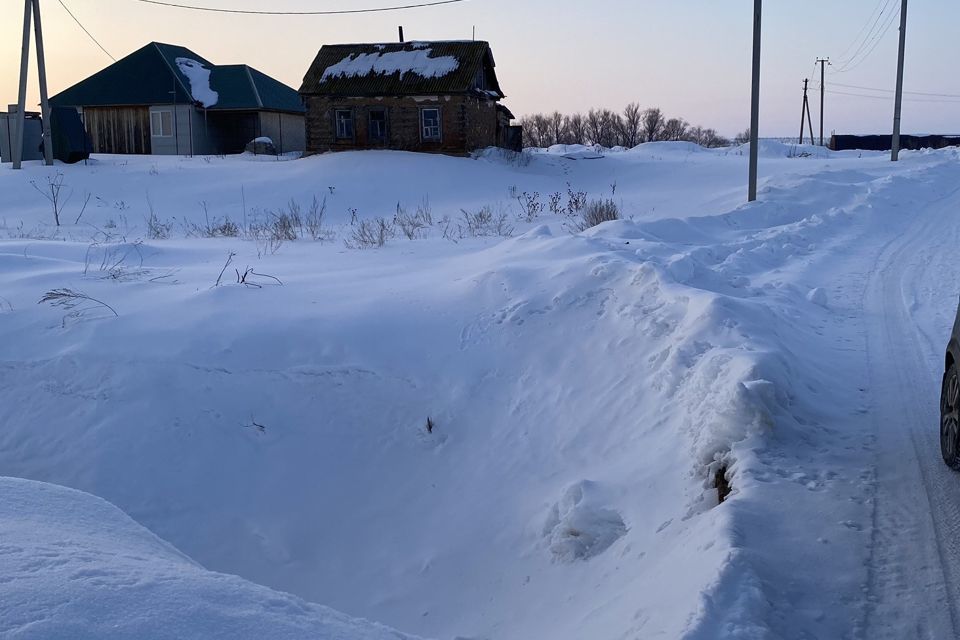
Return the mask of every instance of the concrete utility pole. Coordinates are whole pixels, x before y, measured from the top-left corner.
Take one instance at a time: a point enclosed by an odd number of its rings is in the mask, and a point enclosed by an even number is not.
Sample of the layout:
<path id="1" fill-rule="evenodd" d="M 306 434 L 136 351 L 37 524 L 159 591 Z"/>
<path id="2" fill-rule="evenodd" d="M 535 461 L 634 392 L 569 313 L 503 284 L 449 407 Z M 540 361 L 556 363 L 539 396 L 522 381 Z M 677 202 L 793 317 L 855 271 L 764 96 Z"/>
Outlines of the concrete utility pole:
<path id="1" fill-rule="evenodd" d="M 900 20 L 900 30 L 898 64 L 894 116 L 894 123 L 893 130 L 891 160 L 898 161 L 899 157 L 900 143 L 901 121 L 903 89 L 903 82 L 905 55 L 906 24 L 907 22 L 907 0 L 902 0 Z"/>
<path id="2" fill-rule="evenodd" d="M 825 94 L 825 66 L 830 64 L 829 58 L 822 59 L 817 59 L 816 63 L 821 65 L 820 108 L 820 131 L 819 142 L 820 146 L 824 146 L 824 116 Z"/>
<path id="3" fill-rule="evenodd" d="M 760 92 L 762 3 L 762 0 L 754 0 L 752 81 L 750 147 L 748 201 L 753 203 L 757 198 L 759 110 Z"/>
<path id="4" fill-rule="evenodd" d="M 18 111 L 15 117 L 15 132 L 12 153 L 13 169 L 21 169 L 25 120 L 27 80 L 29 61 L 30 35 L 31 18 L 35 29 L 37 44 L 38 69 L 41 101 L 42 130 L 45 165 L 53 165 L 52 142 L 50 123 L 50 111 L 48 97 L 39 0 L 25 0 L 23 33 L 18 104 Z"/>

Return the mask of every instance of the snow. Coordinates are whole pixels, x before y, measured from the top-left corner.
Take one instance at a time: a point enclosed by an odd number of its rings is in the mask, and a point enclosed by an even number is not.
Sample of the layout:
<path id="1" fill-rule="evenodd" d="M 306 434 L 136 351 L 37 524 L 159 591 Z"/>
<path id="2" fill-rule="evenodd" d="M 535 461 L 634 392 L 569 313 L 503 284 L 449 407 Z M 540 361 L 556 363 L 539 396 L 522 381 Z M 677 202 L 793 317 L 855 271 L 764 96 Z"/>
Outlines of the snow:
<path id="1" fill-rule="evenodd" d="M 399 72 L 401 80 L 409 72 L 425 78 L 440 78 L 454 71 L 460 66 L 455 56 L 433 56 L 433 50 L 424 42 L 409 50 L 349 55 L 339 62 L 327 68 L 322 75 L 321 82 L 338 77 L 363 77 L 370 74 L 389 75 Z"/>
<path id="2" fill-rule="evenodd" d="M 516 156 L 491 150 L 468 159 L 392 152 L 350 152 L 282 162 L 245 156 L 222 158 L 95 157 L 92 163 L 0 172 L 0 438 L 0 464 L 6 474 L 83 490 L 116 504 L 153 534 L 98 501 L 126 525 L 97 515 L 81 540 L 115 529 L 153 541 L 136 555 L 173 561 L 157 534 L 206 567 L 410 633 L 437 638 L 897 638 L 927 628 L 929 637 L 953 637 L 946 606 L 956 594 L 939 561 L 937 530 L 954 531 L 949 501 L 958 494 L 937 460 L 935 398 L 960 272 L 951 255 L 960 235 L 957 151 L 907 152 L 895 166 L 884 155 L 764 144 L 759 202 L 744 205 L 747 155 L 742 147 L 708 150 L 681 142 L 622 149 L 554 148 Z M 183 229 L 229 218 L 240 226 L 275 216 L 293 200 L 306 212 L 313 195 L 327 204 L 325 224 L 336 240 L 286 242 L 275 251 L 251 239 L 186 237 Z M 520 212 L 523 195 L 565 203 L 576 190 L 618 202 L 627 218 L 573 234 L 568 217 L 545 209 L 528 221 Z M 392 216 L 430 208 L 433 222 L 418 239 L 394 238 L 377 251 L 350 250 L 343 243 L 362 221 Z M 507 214 L 513 237 L 451 235 L 463 213 L 484 207 Z M 49 205 L 33 188 L 59 171 L 74 194 L 59 230 L 51 228 Z M 36 303 L 46 291 L 67 286 L 113 305 L 117 316 L 92 303 L 70 310 Z M 57 520 L 69 531 L 83 508 L 56 508 L 38 529 L 55 536 Z M 171 225 L 170 239 L 149 239 L 145 231 L 149 210 Z M 274 621 L 253 596 L 236 605 L 252 623 Z M 0 513 L 29 513 L 11 488 L 0 490 Z M 100 566 L 154 576 L 119 553 Z M 41 602 L 57 598 L 57 577 L 35 587 Z M 721 505 L 712 482 L 723 472 L 733 491 Z M 184 559 L 199 581 L 220 579 Z M 257 275 L 249 287 L 236 281 L 249 265 Z M 925 495 L 944 515 L 923 515 Z M 86 554 L 76 549 L 60 556 L 76 564 Z M 75 225 L 85 192 L 91 203 Z"/>
<path id="3" fill-rule="evenodd" d="M 7 638 L 119 639 L 166 638 L 309 638 L 336 640 L 416 640 L 379 625 L 355 619 L 289 595 L 252 584 L 237 577 L 207 571 L 105 501 L 82 492 L 40 482 L 0 477 L 0 606 L 0 636 Z"/>
<path id="4" fill-rule="evenodd" d="M 202 104 L 205 109 L 215 106 L 219 99 L 219 93 L 211 89 L 210 82 L 211 70 L 206 68 L 199 62 L 189 58 L 179 57 L 175 59 L 175 63 L 182 74 L 189 80 L 192 98 Z"/>

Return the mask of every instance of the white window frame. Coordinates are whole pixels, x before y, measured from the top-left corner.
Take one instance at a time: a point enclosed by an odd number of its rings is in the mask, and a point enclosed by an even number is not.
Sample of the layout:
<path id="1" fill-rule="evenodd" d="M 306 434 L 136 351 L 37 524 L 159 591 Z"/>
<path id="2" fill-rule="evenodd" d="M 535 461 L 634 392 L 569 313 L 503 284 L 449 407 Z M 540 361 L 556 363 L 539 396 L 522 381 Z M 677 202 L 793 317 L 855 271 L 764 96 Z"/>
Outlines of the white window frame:
<path id="1" fill-rule="evenodd" d="M 159 109 L 150 111 L 150 123 L 151 137 L 164 138 L 168 138 L 173 137 L 173 110 L 169 109 Z M 168 128 L 164 130 L 164 115 L 168 116 Z"/>
<path id="2" fill-rule="evenodd" d="M 382 142 L 386 142 L 389 136 L 388 129 L 388 113 L 386 108 L 374 108 L 369 110 L 368 115 L 368 136 L 371 141 Z M 373 136 L 372 123 L 374 122 L 373 117 L 374 112 L 383 114 L 383 135 L 378 137 Z"/>
<path id="3" fill-rule="evenodd" d="M 353 109 L 347 108 L 336 108 L 334 111 L 335 137 L 336 140 L 355 140 L 356 128 L 355 115 Z M 341 135 L 341 121 L 340 114 L 343 113 L 349 113 L 350 131 L 350 135 Z"/>
<path id="4" fill-rule="evenodd" d="M 442 116 L 440 106 L 436 107 L 422 107 L 420 111 L 420 123 L 421 141 L 442 142 Z M 436 125 L 427 126 L 425 116 L 428 111 L 432 111 L 436 112 Z"/>

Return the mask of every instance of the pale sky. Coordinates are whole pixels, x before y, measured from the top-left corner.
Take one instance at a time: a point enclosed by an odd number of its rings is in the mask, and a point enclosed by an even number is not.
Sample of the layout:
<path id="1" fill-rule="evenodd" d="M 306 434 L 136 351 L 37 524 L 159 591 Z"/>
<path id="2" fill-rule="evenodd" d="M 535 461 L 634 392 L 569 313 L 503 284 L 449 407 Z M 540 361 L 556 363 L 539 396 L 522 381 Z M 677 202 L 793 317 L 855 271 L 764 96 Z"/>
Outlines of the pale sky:
<path id="1" fill-rule="evenodd" d="M 399 23 L 404 25 L 407 39 L 466 39 L 475 25 L 477 38 L 490 41 L 508 106 L 519 116 L 536 111 L 585 111 L 592 107 L 622 108 L 628 101 L 661 108 L 668 114 L 733 135 L 748 123 L 752 0 L 470 0 L 459 4 L 391 13 L 318 17 L 271 17 L 213 14 L 147 5 L 133 0 L 62 0 L 117 59 L 152 41 L 183 45 L 216 64 L 246 63 L 296 88 L 319 47 L 326 43 L 394 41 Z M 764 22 L 761 136 L 798 135 L 803 78 L 812 75 L 816 56 L 842 57 L 858 50 L 850 46 L 883 4 L 898 5 L 901 0 L 766 0 Z M 960 95 L 957 65 L 960 60 L 960 3 L 955 0 L 913 0 L 909 9 L 906 91 Z M 50 88 L 52 95 L 108 65 L 111 61 L 85 35 L 56 0 L 41 0 Z M 888 133 L 892 120 L 892 98 L 874 99 L 827 93 L 826 132 Z M 903 107 L 904 132 L 960 133 L 960 98 L 909 95 Z M 892 90 L 895 80 L 897 29 L 895 23 L 869 56 L 851 71 L 828 76 L 828 82 Z M 21 0 L 4 0 L 5 17 L 0 23 L 0 106 L 16 102 L 22 14 Z M 404 4 L 402 0 L 179 0 L 184 3 L 223 7 L 279 10 L 348 9 Z M 38 103 L 35 59 L 31 59 L 29 105 Z M 887 96 L 878 92 L 835 86 L 836 91 Z M 815 131 L 819 114 L 819 92 L 812 95 Z"/>

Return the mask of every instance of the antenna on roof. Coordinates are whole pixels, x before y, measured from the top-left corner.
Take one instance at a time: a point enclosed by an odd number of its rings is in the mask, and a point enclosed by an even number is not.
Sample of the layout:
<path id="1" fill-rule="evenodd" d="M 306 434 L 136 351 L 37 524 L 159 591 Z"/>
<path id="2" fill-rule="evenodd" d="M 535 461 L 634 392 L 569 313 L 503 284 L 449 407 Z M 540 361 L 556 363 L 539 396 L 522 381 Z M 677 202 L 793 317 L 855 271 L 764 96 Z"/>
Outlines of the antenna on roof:
<path id="1" fill-rule="evenodd" d="M 473 27 L 472 40 L 476 41 L 476 29 L 475 24 Z"/>
<path id="2" fill-rule="evenodd" d="M 399 26 L 399 42 L 401 43 L 405 43 L 403 26 Z"/>

